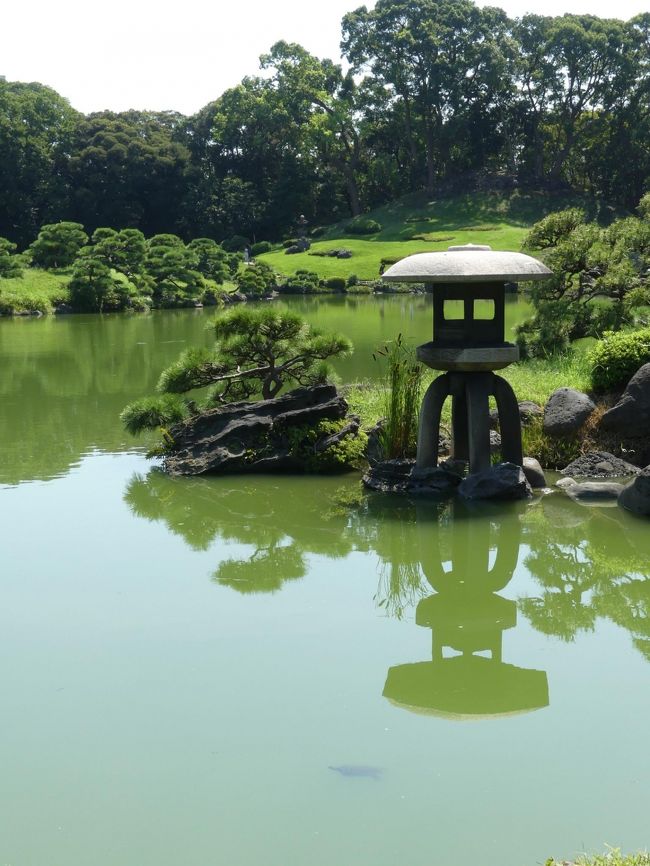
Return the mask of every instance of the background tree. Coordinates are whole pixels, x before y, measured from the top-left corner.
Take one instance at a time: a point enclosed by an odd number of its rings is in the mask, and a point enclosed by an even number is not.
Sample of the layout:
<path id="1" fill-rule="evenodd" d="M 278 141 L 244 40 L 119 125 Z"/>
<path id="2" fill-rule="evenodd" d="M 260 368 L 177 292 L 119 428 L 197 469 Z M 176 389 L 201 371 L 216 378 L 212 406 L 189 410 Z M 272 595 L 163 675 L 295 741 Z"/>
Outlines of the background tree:
<path id="1" fill-rule="evenodd" d="M 0 234 L 22 245 L 32 240 L 42 224 L 65 216 L 68 202 L 68 187 L 59 170 L 61 161 L 69 151 L 74 127 L 81 115 L 72 108 L 67 100 L 50 88 L 36 83 L 8 82 L 0 75 L 0 202 Z"/>
<path id="2" fill-rule="evenodd" d="M 71 154 L 63 170 L 71 191 L 71 209 L 77 218 L 92 229 L 102 226 L 140 228 L 146 235 L 172 229 L 179 221 L 189 156 L 186 147 L 173 137 L 182 117 L 171 112 L 162 113 L 129 111 L 119 114 L 108 112 L 91 114 L 77 125 L 74 134 Z"/>
<path id="3" fill-rule="evenodd" d="M 5 238 L 0 237 L 0 276 L 5 278 L 20 277 L 22 274 L 22 269 L 20 259 L 14 255 L 17 248 L 16 244 L 11 242 Z"/>
<path id="4" fill-rule="evenodd" d="M 30 246 L 29 250 L 32 266 L 50 269 L 67 267 L 73 264 L 79 252 L 88 242 L 88 236 L 84 230 L 83 225 L 73 222 L 58 222 L 60 223 L 42 225 L 37 238 Z"/>

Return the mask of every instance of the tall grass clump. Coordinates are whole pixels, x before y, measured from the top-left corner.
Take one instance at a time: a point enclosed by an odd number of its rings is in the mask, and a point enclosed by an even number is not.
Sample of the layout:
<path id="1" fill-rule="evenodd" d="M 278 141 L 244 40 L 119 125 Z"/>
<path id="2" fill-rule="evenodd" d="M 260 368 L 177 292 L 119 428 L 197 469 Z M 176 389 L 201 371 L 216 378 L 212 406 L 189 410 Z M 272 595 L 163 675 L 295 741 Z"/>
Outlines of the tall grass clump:
<path id="1" fill-rule="evenodd" d="M 413 351 L 399 334 L 397 339 L 388 343 L 373 354 L 373 359 L 384 365 L 383 386 L 384 419 L 380 435 L 383 452 L 386 459 L 404 458 L 412 456 L 416 453 L 417 441 L 418 419 L 421 396 L 423 369 L 416 361 Z"/>

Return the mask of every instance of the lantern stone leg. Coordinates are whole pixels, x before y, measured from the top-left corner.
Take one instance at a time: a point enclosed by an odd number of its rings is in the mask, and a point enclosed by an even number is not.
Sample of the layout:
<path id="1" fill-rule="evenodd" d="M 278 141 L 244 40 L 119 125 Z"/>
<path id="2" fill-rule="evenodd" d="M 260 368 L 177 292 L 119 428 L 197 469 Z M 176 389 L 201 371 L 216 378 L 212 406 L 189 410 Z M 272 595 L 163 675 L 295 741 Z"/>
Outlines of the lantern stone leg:
<path id="1" fill-rule="evenodd" d="M 482 472 L 490 468 L 491 460 L 489 416 L 489 398 L 491 390 L 491 373 L 479 373 L 466 376 L 466 383 L 469 437 L 469 457 L 470 473 Z"/>
<path id="2" fill-rule="evenodd" d="M 523 454 L 521 424 L 518 402 L 515 393 L 507 381 L 499 376 L 494 375 L 493 392 L 496 400 L 502 443 L 501 449 L 503 460 L 521 466 L 523 465 Z"/>
<path id="3" fill-rule="evenodd" d="M 439 435 L 441 411 L 445 401 L 450 392 L 449 374 L 445 374 L 436 378 L 430 385 L 425 394 L 420 411 L 416 466 L 421 469 L 437 466 L 438 460 Z"/>

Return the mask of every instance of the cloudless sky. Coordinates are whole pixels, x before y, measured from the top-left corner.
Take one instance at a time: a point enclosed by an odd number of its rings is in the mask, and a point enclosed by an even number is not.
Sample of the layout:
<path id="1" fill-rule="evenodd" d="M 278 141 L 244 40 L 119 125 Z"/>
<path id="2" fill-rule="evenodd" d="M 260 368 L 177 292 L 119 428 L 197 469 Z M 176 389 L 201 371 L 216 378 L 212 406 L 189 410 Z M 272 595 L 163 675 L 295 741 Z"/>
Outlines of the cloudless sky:
<path id="1" fill-rule="evenodd" d="M 267 51 L 276 40 L 298 42 L 317 56 L 339 59 L 340 23 L 343 14 L 363 4 L 358 0 L 215 0 L 107 0 L 24 0 L 7 4 L 2 13 L 2 45 L 0 55 L 0 74 L 9 80 L 41 82 L 54 88 L 80 111 L 143 109 L 159 110 L 174 109 L 190 115 L 246 76 L 258 74 L 258 56 Z M 602 0 L 495 0 L 487 5 L 500 6 L 512 17 L 531 12 L 552 15 L 574 12 L 626 19 L 649 9 L 648 0 L 620 0 L 616 4 Z"/>

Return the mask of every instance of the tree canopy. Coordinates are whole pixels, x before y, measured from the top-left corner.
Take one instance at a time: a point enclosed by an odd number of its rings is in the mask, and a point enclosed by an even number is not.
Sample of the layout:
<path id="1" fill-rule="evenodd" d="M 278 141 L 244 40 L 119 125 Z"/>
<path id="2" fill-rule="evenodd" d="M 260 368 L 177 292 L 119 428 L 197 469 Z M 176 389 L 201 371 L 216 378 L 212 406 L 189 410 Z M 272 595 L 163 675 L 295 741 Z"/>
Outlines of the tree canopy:
<path id="1" fill-rule="evenodd" d="M 43 223 L 80 222 L 91 232 L 100 227 L 138 229 L 147 235 L 173 233 L 183 238 L 204 237 L 220 241 L 238 234 L 253 242 L 291 236 L 300 213 L 314 226 L 354 216 L 410 191 L 432 195 L 452 184 L 470 184 L 488 175 L 515 186 L 570 187 L 632 210 L 650 185 L 650 12 L 625 21 L 586 14 L 508 16 L 499 8 L 478 6 L 471 0 L 378 0 L 372 9 L 363 6 L 343 16 L 341 48 L 347 71 L 336 60 L 316 57 L 299 44 L 279 40 L 261 57 L 259 75 L 254 71 L 189 118 L 174 112 L 133 111 L 80 114 L 46 85 L 0 81 L 0 235 L 25 248 Z"/>

